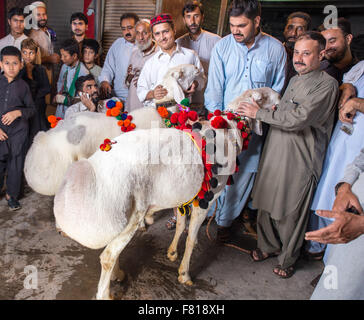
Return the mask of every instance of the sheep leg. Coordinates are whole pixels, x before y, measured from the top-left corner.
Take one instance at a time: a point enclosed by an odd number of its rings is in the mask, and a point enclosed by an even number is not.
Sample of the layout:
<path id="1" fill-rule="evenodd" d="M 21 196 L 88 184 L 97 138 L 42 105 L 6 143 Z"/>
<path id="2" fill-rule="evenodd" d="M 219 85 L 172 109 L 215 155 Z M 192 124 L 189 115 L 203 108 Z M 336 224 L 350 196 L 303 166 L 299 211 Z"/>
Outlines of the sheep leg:
<path id="1" fill-rule="evenodd" d="M 207 214 L 207 210 L 199 208 L 193 208 L 191 219 L 189 226 L 188 236 L 186 241 L 186 245 L 184 255 L 180 266 L 178 271 L 179 275 L 178 280 L 180 283 L 185 284 L 190 286 L 193 285 L 189 273 L 189 268 L 190 260 L 194 247 L 197 242 L 197 238 L 198 232 Z"/>
<path id="2" fill-rule="evenodd" d="M 101 268 L 102 269 L 97 291 L 96 298 L 99 300 L 107 300 L 111 299 L 109 287 L 110 287 L 110 281 L 114 278 L 123 275 L 118 266 L 118 262 L 119 256 L 122 251 L 126 246 L 132 238 L 138 228 L 141 219 L 143 219 L 143 216 L 137 214 L 133 214 L 130 219 L 129 223 L 123 231 L 114 239 L 108 244 L 100 256 Z"/>
<path id="3" fill-rule="evenodd" d="M 182 216 L 177 210 L 178 209 L 174 208 L 174 214 L 176 215 L 177 219 L 176 229 L 174 237 L 168 249 L 167 254 L 168 259 L 173 262 L 176 260 L 178 255 L 177 250 L 178 243 L 181 235 L 185 229 L 186 221 L 186 216 Z"/>

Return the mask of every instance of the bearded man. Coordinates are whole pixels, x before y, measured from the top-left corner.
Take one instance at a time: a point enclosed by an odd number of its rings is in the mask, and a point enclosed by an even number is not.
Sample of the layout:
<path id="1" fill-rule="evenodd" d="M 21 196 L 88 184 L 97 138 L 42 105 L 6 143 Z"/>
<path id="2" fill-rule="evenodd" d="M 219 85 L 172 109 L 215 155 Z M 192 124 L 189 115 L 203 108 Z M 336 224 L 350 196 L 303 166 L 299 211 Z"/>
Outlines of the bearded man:
<path id="1" fill-rule="evenodd" d="M 125 85 L 129 88 L 128 97 L 126 101 L 126 111 L 130 112 L 139 108 L 143 107 L 143 105 L 140 101 L 137 95 L 137 84 L 141 70 L 143 67 L 146 61 L 150 59 L 154 54 L 156 50 L 156 44 L 154 40 L 153 42 L 151 28 L 149 20 L 143 19 L 138 21 L 135 27 L 136 35 L 136 43 L 137 47 L 133 50 L 131 55 L 127 72 L 127 76 L 125 80 Z"/>
<path id="2" fill-rule="evenodd" d="M 220 36 L 202 29 L 202 25 L 204 20 L 204 10 L 202 4 L 198 1 L 186 2 L 182 10 L 183 20 L 188 32 L 176 40 L 176 41 L 180 46 L 194 50 L 197 54 L 205 71 L 206 76 L 208 76 L 208 69 L 212 50 L 215 45 L 221 38 Z M 204 106 L 204 90 L 195 93 L 192 100 L 193 104 L 196 104 L 200 106 Z"/>
<path id="3" fill-rule="evenodd" d="M 321 70 L 325 71 L 336 79 L 340 86 L 342 83 L 343 75 L 351 69 L 358 61 L 353 56 L 351 52 L 350 45 L 352 41 L 353 37 L 351 30 L 351 25 L 349 21 L 344 18 L 339 18 L 337 21 L 337 26 L 331 26 L 330 28 L 326 28 L 324 24 L 319 27 L 319 30 L 326 40 L 325 57 L 326 60 L 322 62 L 321 66 Z"/>

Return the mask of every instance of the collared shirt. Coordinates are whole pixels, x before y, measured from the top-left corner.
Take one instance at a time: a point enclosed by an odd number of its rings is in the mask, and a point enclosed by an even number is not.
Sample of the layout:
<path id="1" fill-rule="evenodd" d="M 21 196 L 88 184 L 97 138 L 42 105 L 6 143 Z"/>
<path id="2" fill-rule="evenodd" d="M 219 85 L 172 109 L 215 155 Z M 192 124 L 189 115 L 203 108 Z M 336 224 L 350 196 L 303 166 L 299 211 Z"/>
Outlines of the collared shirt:
<path id="1" fill-rule="evenodd" d="M 157 85 L 161 84 L 164 76 L 170 68 L 175 67 L 181 64 L 193 64 L 200 70 L 200 76 L 196 79 L 198 82 L 198 86 L 197 90 L 202 90 L 205 85 L 205 81 L 204 70 L 200 61 L 195 51 L 182 47 L 177 44 L 176 49 L 170 56 L 168 53 L 163 52 L 160 47 L 154 56 L 145 63 L 140 75 L 137 86 L 137 94 L 140 101 L 144 102 L 144 106 L 155 106 L 154 102 L 150 100 L 146 100 L 146 96 L 150 90 L 154 90 Z"/>
<path id="2" fill-rule="evenodd" d="M 128 93 L 128 89 L 125 83 L 125 79 L 127 72 L 129 61 L 132 51 L 136 45 L 127 41 L 123 38 L 118 38 L 112 45 L 109 50 L 107 54 L 101 74 L 99 77 L 99 83 L 106 81 L 113 85 L 117 97 L 124 101 L 127 99 Z"/>
<path id="3" fill-rule="evenodd" d="M 29 38 L 24 34 L 16 39 L 10 34 L 7 35 L 7 36 L 1 39 L 0 40 L 0 52 L 4 47 L 9 46 L 13 46 L 21 50 L 21 42 L 26 39 Z"/>
<path id="4" fill-rule="evenodd" d="M 187 33 L 176 40 L 177 43 L 182 47 L 188 48 L 193 50 L 197 53 L 205 72 L 207 78 L 208 72 L 210 59 L 212 50 L 215 45 L 221 38 L 219 35 L 203 30 L 202 29 L 200 34 L 196 40 L 194 40 L 190 37 L 189 33 Z M 193 100 L 194 103 L 204 104 L 204 89 L 203 91 L 199 91 L 194 95 Z"/>
<path id="5" fill-rule="evenodd" d="M 285 82 L 287 54 L 285 49 L 281 42 L 271 36 L 264 33 L 259 33 L 255 38 L 255 42 L 249 50 L 245 44 L 236 42 L 232 34 L 225 37 L 218 42 L 213 49 L 210 61 L 208 82 L 205 94 L 205 106 L 209 111 L 213 112 L 217 109 L 224 110 L 231 101 L 242 94 L 245 90 L 263 87 L 269 87 L 278 92 L 282 90 Z M 246 172 L 256 172 L 257 170 L 262 146 L 262 137 L 253 134 L 248 150 L 243 151 L 244 155 L 240 170 Z"/>
<path id="6" fill-rule="evenodd" d="M 214 46 L 210 61 L 208 82 L 205 94 L 205 105 L 208 110 L 213 111 L 217 109 L 224 110 L 231 101 L 242 94 L 245 90 L 263 87 L 269 87 L 278 92 L 283 88 L 285 77 L 287 56 L 283 45 L 276 39 L 264 33 L 260 33 L 256 36 L 254 44 L 249 50 L 245 44 L 236 42 L 232 34 L 225 37 Z"/>
<path id="7" fill-rule="evenodd" d="M 34 115 L 36 110 L 29 87 L 24 80 L 20 79 L 19 77 L 9 83 L 7 78 L 2 74 L 0 74 L 0 118 L 9 112 L 16 110 L 20 110 L 22 114 L 19 118 L 15 119 L 9 126 L 5 125 L 0 121 L 0 127 L 8 136 L 8 142 L 0 142 L 0 153 L 8 152 L 9 148 L 14 156 L 22 152 L 23 145 L 28 136 L 28 123 L 30 118 Z"/>
<path id="8" fill-rule="evenodd" d="M 141 103 L 137 95 L 137 81 L 141 71 L 146 61 L 148 60 L 155 54 L 157 47 L 154 42 L 153 47 L 149 51 L 145 52 L 142 51 L 137 48 L 133 49 L 129 63 L 133 77 L 129 79 L 129 83 L 125 83 L 129 88 L 128 97 L 126 103 L 126 111 L 130 112 L 139 108 L 143 107 L 143 103 Z"/>
<path id="9" fill-rule="evenodd" d="M 77 66 L 71 67 L 64 64 L 63 64 L 61 69 L 57 83 L 57 93 L 62 94 L 64 87 L 64 80 L 65 74 L 68 70 L 67 77 L 67 85 L 68 89 L 69 89 L 75 76 L 78 64 L 75 65 Z M 60 103 L 57 107 L 56 116 L 59 117 L 63 118 L 67 108 L 68 107 L 61 104 Z M 89 72 L 85 66 L 81 61 L 80 63 L 81 65 L 78 77 L 84 76 L 89 74 Z"/>
<path id="10" fill-rule="evenodd" d="M 339 92 L 337 81 L 325 72 L 316 69 L 306 74 L 294 76 L 291 80 L 276 110 L 266 109 L 259 109 L 255 118 L 271 125 L 268 133 L 253 192 L 253 206 L 258 209 L 262 209 L 270 213 L 273 219 L 278 220 L 295 212 L 308 194 L 308 187 L 313 181 L 315 186 L 322 172 L 323 162 L 328 144 L 331 136 L 335 109 Z"/>

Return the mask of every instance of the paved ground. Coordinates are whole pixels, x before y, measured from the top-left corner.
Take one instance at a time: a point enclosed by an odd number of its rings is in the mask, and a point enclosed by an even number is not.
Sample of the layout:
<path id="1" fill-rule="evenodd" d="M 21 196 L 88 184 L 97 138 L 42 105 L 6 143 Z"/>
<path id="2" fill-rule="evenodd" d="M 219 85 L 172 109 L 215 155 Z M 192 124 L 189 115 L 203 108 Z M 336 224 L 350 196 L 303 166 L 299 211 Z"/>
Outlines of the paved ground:
<path id="1" fill-rule="evenodd" d="M 232 248 L 217 245 L 209 241 L 205 233 L 206 225 L 201 228 L 199 235 L 199 242 L 192 257 L 191 274 L 195 286 L 187 287 L 179 284 L 177 280 L 177 271 L 180 258 L 173 264 L 166 257 L 166 252 L 174 233 L 165 229 L 164 224 L 170 213 L 165 211 L 158 214 L 155 223 L 145 233 L 139 232 L 120 256 L 120 266 L 127 272 L 127 277 L 121 285 L 115 284 L 112 288 L 116 298 L 129 299 L 221 299 L 225 300 L 256 299 L 309 299 L 313 289 L 309 282 L 321 272 L 321 262 L 299 262 L 297 272 L 291 279 L 283 280 L 273 275 L 272 270 L 277 261 L 271 259 L 258 263 L 253 263 L 248 255 Z M 4 197 L 0 201 L 0 299 L 94 299 L 100 272 L 99 256 L 103 250 L 91 250 L 83 247 L 72 240 L 61 236 L 56 232 L 52 212 L 53 198 L 39 195 L 28 189 L 22 202 L 23 209 L 14 213 L 9 213 Z M 248 248 L 254 246 L 254 239 L 237 234 L 239 242 Z M 183 236 L 179 249 L 180 257 L 183 252 L 185 236 Z M 214 237 L 216 224 L 211 224 L 210 232 Z M 32 289 L 28 286 L 35 285 L 34 279 L 38 280 L 38 289 Z M 37 277 L 32 277 L 28 270 L 37 270 Z M 238 221 L 235 226 L 241 233 Z"/>

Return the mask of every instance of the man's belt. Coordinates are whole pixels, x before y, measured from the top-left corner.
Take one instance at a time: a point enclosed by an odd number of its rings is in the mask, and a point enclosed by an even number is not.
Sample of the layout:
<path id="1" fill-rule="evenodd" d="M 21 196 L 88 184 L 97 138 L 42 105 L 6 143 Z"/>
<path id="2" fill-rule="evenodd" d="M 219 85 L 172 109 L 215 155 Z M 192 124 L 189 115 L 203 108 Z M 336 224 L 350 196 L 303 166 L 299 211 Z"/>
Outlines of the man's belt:
<path id="1" fill-rule="evenodd" d="M 156 103 L 156 108 L 160 107 L 164 107 L 169 108 L 167 107 L 175 106 L 176 104 L 175 100 L 172 100 L 168 101 L 160 103 Z"/>

